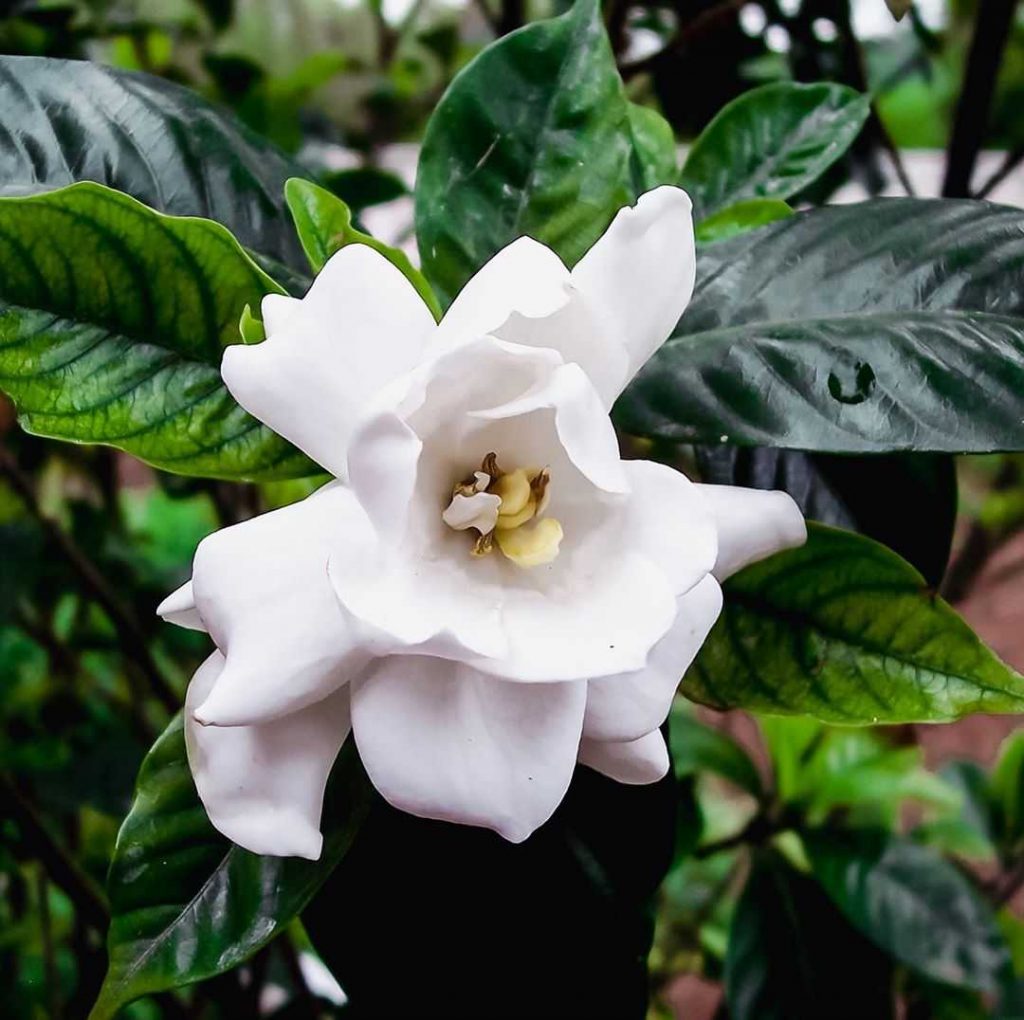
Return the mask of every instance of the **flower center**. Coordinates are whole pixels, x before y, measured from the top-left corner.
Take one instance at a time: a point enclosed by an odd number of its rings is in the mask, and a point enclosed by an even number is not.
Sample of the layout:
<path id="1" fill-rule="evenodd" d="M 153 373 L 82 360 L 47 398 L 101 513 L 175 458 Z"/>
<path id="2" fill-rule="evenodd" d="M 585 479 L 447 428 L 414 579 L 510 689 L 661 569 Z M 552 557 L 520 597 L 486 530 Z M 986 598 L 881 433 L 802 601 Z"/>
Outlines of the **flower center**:
<path id="1" fill-rule="evenodd" d="M 442 520 L 452 529 L 460 531 L 476 530 L 478 534 L 470 553 L 478 557 L 489 555 L 496 549 L 519 567 L 532 567 L 549 563 L 557 557 L 563 534 L 562 526 L 557 520 L 543 516 L 548 504 L 551 477 L 548 468 L 519 468 L 505 473 L 498 466 L 496 453 L 485 455 L 479 470 L 454 485 L 450 502 L 442 513 Z"/>

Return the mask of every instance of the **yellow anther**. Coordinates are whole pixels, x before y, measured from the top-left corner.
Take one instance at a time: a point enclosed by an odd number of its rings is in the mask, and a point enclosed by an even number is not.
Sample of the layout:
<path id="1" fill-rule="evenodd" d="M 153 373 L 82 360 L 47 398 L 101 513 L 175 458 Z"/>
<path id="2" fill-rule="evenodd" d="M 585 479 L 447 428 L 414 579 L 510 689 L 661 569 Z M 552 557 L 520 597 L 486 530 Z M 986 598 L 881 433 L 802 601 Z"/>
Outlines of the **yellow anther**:
<path id="1" fill-rule="evenodd" d="M 499 511 L 495 527 L 499 530 L 510 530 L 518 528 L 530 520 L 535 516 L 537 507 L 536 500 L 531 496 L 526 504 L 520 512 L 516 514 L 503 514 Z"/>
<path id="2" fill-rule="evenodd" d="M 494 538 L 502 553 L 518 566 L 526 568 L 533 567 L 549 563 L 557 557 L 560 543 L 563 537 L 563 530 L 561 524 L 553 518 L 546 518 L 535 522 L 531 527 L 522 527 L 511 530 L 499 530 L 494 532 Z"/>
<path id="3" fill-rule="evenodd" d="M 503 517 L 509 517 L 517 515 L 527 506 L 532 494 L 531 482 L 526 471 L 521 468 L 503 475 L 492 484 L 489 491 L 501 497 L 501 505 L 499 509 L 499 515 Z"/>

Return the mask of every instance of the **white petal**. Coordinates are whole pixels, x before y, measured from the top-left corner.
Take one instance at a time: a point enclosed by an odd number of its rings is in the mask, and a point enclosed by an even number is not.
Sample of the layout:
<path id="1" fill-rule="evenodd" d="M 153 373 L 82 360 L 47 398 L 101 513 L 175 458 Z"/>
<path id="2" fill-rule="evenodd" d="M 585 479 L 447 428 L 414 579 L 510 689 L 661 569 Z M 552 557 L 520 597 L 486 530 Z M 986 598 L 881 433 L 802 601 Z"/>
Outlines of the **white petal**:
<path id="1" fill-rule="evenodd" d="M 403 656 L 383 660 L 352 688 L 353 729 L 362 761 L 377 790 L 395 807 L 419 816 L 491 828 L 514 843 L 524 840 L 550 817 L 568 789 L 577 755 L 585 700 L 585 684 L 577 683 L 526 686 L 493 680 L 463 665 L 427 657 Z"/>
<path id="2" fill-rule="evenodd" d="M 441 320 L 431 348 L 433 353 L 442 353 L 493 332 L 503 325 L 514 312 L 533 318 L 541 318 L 563 307 L 569 299 L 567 288 L 569 273 L 559 257 L 544 245 L 528 237 L 520 237 L 501 250 L 479 269 L 458 294 Z"/>
<path id="3" fill-rule="evenodd" d="M 207 629 L 196 610 L 192 581 L 190 580 L 170 594 L 161 602 L 156 611 L 157 615 L 167 622 L 174 624 L 183 628 L 206 632 Z"/>
<path id="4" fill-rule="evenodd" d="M 715 576 L 721 581 L 748 565 L 784 549 L 801 546 L 806 540 L 806 524 L 797 504 L 787 493 L 728 486 L 703 484 L 697 486 L 713 513 L 718 531 L 718 555 L 714 569 Z"/>
<path id="5" fill-rule="evenodd" d="M 623 387 L 668 337 L 691 298 L 695 280 L 696 262 L 691 202 L 684 190 L 666 185 L 641 196 L 635 207 L 620 210 L 608 229 L 571 272 L 572 284 L 580 291 L 627 350 L 629 367 Z"/>
<path id="6" fill-rule="evenodd" d="M 325 786 L 334 761 L 350 729 L 348 687 L 339 690 L 319 704 L 279 719 L 253 726 L 233 727 L 203 727 L 192 718 L 195 707 L 206 700 L 224 665 L 223 655 L 215 651 L 200 667 L 189 686 L 185 708 L 185 737 L 189 764 L 200 797 L 214 827 L 233 842 L 256 854 L 319 859 L 323 842 L 319 829 Z"/>
<path id="7" fill-rule="evenodd" d="M 584 736 L 593 741 L 633 741 L 654 730 L 667 718 L 679 682 L 698 652 L 720 612 L 722 605 L 721 589 L 713 577 L 709 576 L 677 600 L 677 616 L 672 628 L 652 650 L 646 666 L 634 672 L 589 680 Z"/>
<path id="8" fill-rule="evenodd" d="M 687 591 L 713 570 L 717 556 L 718 536 L 714 518 L 698 487 L 681 473 L 661 464 L 649 461 L 626 461 L 623 465 L 631 486 L 628 529 L 631 543 L 646 553 L 667 572 L 678 595 Z"/>
<path id="9" fill-rule="evenodd" d="M 364 245 L 348 245 L 329 259 L 298 308 L 271 307 L 271 323 L 282 326 L 260 344 L 231 346 L 225 349 L 221 372 L 228 389 L 246 410 L 297 446 L 337 477 L 345 477 L 348 440 L 361 409 L 382 387 L 418 362 L 435 327 L 431 313 L 406 278 L 383 255 Z"/>
<path id="10" fill-rule="evenodd" d="M 372 656 L 366 636 L 340 606 L 328 578 L 327 567 L 332 548 L 348 542 L 361 547 L 374 541 L 368 522 L 351 493 L 336 482 L 297 503 L 215 533 L 202 542 L 196 554 L 193 580 L 197 608 L 228 663 L 208 699 L 196 708 L 203 723 L 226 726 L 248 725 L 293 712 L 325 697 L 360 673 Z"/>
<path id="11" fill-rule="evenodd" d="M 264 332 L 267 337 L 283 331 L 291 317 L 302 307 L 302 300 L 288 295 L 271 293 L 265 296 L 261 303 L 261 314 L 264 326 Z"/>
<path id="12" fill-rule="evenodd" d="M 621 783 L 632 785 L 644 785 L 657 782 L 669 772 L 670 760 L 664 739 L 657 729 L 632 742 L 604 742 L 585 739 L 580 743 L 579 762 Z"/>

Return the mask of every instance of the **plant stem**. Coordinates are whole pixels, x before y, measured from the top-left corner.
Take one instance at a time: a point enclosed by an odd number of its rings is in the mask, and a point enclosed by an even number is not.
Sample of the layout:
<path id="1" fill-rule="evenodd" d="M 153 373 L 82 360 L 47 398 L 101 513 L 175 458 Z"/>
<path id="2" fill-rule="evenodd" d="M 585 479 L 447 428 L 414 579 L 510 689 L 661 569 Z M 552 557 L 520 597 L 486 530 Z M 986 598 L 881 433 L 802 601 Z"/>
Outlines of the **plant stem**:
<path id="1" fill-rule="evenodd" d="M 181 699 L 161 672 L 149 649 L 144 635 L 135 619 L 109 586 L 99 570 L 58 523 L 46 514 L 40 506 L 31 480 L 22 470 L 9 450 L 0 444 L 0 471 L 7 479 L 26 507 L 40 525 L 48 539 L 68 564 L 92 599 L 101 606 L 116 630 L 123 649 L 165 709 L 172 714 L 180 707 Z"/>

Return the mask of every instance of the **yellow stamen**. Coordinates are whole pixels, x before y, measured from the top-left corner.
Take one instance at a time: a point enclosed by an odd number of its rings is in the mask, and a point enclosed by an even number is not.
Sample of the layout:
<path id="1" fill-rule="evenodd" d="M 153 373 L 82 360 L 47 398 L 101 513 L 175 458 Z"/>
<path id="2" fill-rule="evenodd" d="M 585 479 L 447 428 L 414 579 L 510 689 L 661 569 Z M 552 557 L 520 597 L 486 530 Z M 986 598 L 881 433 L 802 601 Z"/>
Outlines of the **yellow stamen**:
<path id="1" fill-rule="evenodd" d="M 502 514 L 500 508 L 495 527 L 499 530 L 511 530 L 520 527 L 535 516 L 537 508 L 536 500 L 531 496 L 522 510 L 515 514 Z"/>
<path id="2" fill-rule="evenodd" d="M 497 530 L 492 533 L 497 544 L 503 554 L 518 566 L 528 568 L 549 563 L 557 557 L 560 543 L 563 537 L 562 525 L 555 518 L 546 518 L 536 522 L 530 527 L 522 527 L 509 530 Z"/>
<path id="3" fill-rule="evenodd" d="M 501 505 L 499 509 L 499 516 L 509 517 L 517 515 L 527 506 L 532 494 L 531 483 L 526 471 L 521 468 L 502 476 L 492 483 L 489 491 L 501 498 Z"/>

